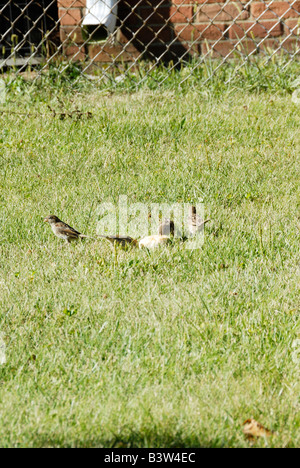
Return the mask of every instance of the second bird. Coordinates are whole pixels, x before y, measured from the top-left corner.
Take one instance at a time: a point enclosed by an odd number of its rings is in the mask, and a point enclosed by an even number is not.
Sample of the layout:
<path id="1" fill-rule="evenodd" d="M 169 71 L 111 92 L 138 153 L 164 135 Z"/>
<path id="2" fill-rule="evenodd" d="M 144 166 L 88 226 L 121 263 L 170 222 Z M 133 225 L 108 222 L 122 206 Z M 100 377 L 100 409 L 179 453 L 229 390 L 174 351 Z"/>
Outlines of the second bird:
<path id="1" fill-rule="evenodd" d="M 188 228 L 190 236 L 194 236 L 194 235 L 203 231 L 204 227 L 205 224 L 210 221 L 209 219 L 205 220 L 201 219 L 199 215 L 197 214 L 195 206 L 190 206 L 189 208 L 188 221 Z"/>

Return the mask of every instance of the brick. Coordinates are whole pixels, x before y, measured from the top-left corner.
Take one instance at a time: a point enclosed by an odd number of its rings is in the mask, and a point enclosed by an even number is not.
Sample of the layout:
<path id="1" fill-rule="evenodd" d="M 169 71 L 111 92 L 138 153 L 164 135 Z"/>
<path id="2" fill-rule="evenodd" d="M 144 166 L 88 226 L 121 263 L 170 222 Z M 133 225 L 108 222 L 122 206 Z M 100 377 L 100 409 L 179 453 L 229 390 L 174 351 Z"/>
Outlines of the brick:
<path id="1" fill-rule="evenodd" d="M 273 39 L 266 39 L 263 43 L 260 49 L 264 50 L 269 48 L 270 49 L 274 49 L 279 54 L 281 54 L 284 49 L 289 51 L 290 52 L 298 52 L 298 56 L 300 54 L 299 47 L 299 42 L 296 37 L 292 37 L 294 38 L 284 38 L 279 42 Z"/>
<path id="2" fill-rule="evenodd" d="M 82 36 L 82 28 L 80 27 L 69 26 L 65 26 L 60 28 L 60 38 L 62 43 L 66 41 L 70 42 L 74 42 L 77 44 L 81 44 L 85 42 Z"/>
<path id="3" fill-rule="evenodd" d="M 215 58 L 225 57 L 230 53 L 233 57 L 236 53 L 240 54 L 241 52 L 248 55 L 251 51 L 252 52 L 256 50 L 256 46 L 253 41 L 247 40 L 249 41 L 243 41 L 239 45 L 237 51 L 234 47 L 237 43 L 230 41 L 221 41 L 216 44 L 210 44 L 205 41 L 202 45 L 202 53 L 205 54 L 209 53 Z"/>
<path id="4" fill-rule="evenodd" d="M 181 6 L 183 7 L 175 6 L 172 7 L 168 6 L 161 6 L 154 10 L 150 7 L 145 7 L 140 9 L 139 13 L 143 20 L 143 21 L 147 21 L 148 24 L 164 24 L 169 21 L 175 23 L 186 23 L 187 21 L 192 19 L 193 12 L 193 8 L 190 4 L 190 6 Z"/>
<path id="5" fill-rule="evenodd" d="M 249 10 L 243 10 L 242 5 L 230 4 L 223 6 L 219 4 L 214 4 L 210 5 L 203 5 L 199 10 L 197 17 L 197 22 L 206 22 L 210 19 L 214 19 L 214 21 L 230 21 L 238 17 L 239 20 L 241 20 L 249 18 Z"/>
<path id="6" fill-rule="evenodd" d="M 63 26 L 73 25 L 77 25 L 81 23 L 81 18 L 82 20 L 81 14 L 81 10 L 77 8 L 78 9 L 70 9 L 66 10 L 61 8 L 59 10 L 59 14 L 60 24 Z"/>
<path id="7" fill-rule="evenodd" d="M 233 24 L 229 29 L 229 38 L 232 39 L 242 38 L 242 36 L 263 38 L 267 36 L 272 37 L 276 37 L 282 35 L 283 31 L 283 27 L 282 24 L 276 21 L 271 22 L 270 20 L 266 22 L 257 23 L 253 22 L 246 22 Z"/>
<path id="8" fill-rule="evenodd" d="M 186 4 L 187 3 L 193 3 L 201 5 L 202 4 L 218 4 L 222 7 L 224 3 L 228 2 L 228 0 L 197 0 L 189 1 L 187 0 Z M 245 4 L 249 3 L 249 0 L 230 0 L 230 3 L 233 4 L 238 7 L 241 7 L 241 4 Z M 260 1 L 258 0 L 252 0 L 255 1 Z M 181 3 L 179 0 L 179 3 Z"/>
<path id="9" fill-rule="evenodd" d="M 127 52 L 134 54 L 138 54 L 142 53 L 138 49 L 135 44 L 135 40 L 133 39 L 128 38 L 119 30 L 118 29 L 117 34 L 116 41 L 114 45 L 123 49 Z"/>
<path id="10" fill-rule="evenodd" d="M 195 3 L 195 0 L 184 0 L 186 1 L 180 0 L 172 0 L 169 2 L 166 0 L 166 3 L 169 3 L 171 7 L 174 6 L 182 6 L 191 5 Z"/>
<path id="11" fill-rule="evenodd" d="M 70 8 L 82 8 L 86 7 L 86 0 L 57 0 L 58 7 L 67 9 Z"/>
<path id="12" fill-rule="evenodd" d="M 131 39 L 132 34 L 126 34 L 126 29 L 124 28 L 119 28 L 117 32 L 117 41 L 121 44 L 127 44 Z"/>
<path id="13" fill-rule="evenodd" d="M 201 53 L 201 43 L 193 44 L 181 42 L 176 44 L 180 45 L 184 50 L 184 52 L 180 55 L 186 60 L 190 57 L 199 57 L 199 56 Z"/>
<path id="14" fill-rule="evenodd" d="M 227 26 L 224 24 L 210 25 L 212 24 L 200 24 L 202 25 L 197 25 L 197 29 L 199 30 L 201 38 L 215 40 L 222 38 L 224 35 L 225 30 Z"/>
<path id="15" fill-rule="evenodd" d="M 292 37 L 290 38 L 282 39 L 281 44 L 286 49 L 294 53 L 296 57 L 300 57 L 299 42 L 299 41 L 296 37 Z"/>
<path id="16" fill-rule="evenodd" d="M 299 17 L 300 7 L 300 1 L 295 2 L 291 10 L 291 6 L 290 2 L 273 2 L 275 3 L 265 5 L 264 3 L 253 3 L 251 6 L 251 15 L 255 18 L 260 17 L 260 19 L 275 19 L 279 17 L 288 18 Z"/>
<path id="17" fill-rule="evenodd" d="M 187 22 L 192 20 L 193 14 L 193 7 L 191 6 L 184 6 L 176 7 L 174 6 L 169 9 L 170 21 L 173 23 L 187 23 Z"/>
<path id="18" fill-rule="evenodd" d="M 199 33 L 196 28 L 192 25 L 185 24 L 187 25 L 181 24 L 183 25 L 176 25 L 174 26 L 174 30 L 175 36 L 178 41 L 191 41 L 198 40 L 199 38 Z"/>
<path id="19" fill-rule="evenodd" d="M 82 47 L 74 45 L 69 45 L 71 46 L 64 47 L 63 51 L 65 55 L 69 58 L 72 58 L 72 60 L 77 61 L 82 61 L 86 59 L 86 53 L 84 47 Z"/>
<path id="20" fill-rule="evenodd" d="M 224 3 L 228 0 L 218 0 L 220 1 L 212 0 L 194 0 L 194 3 L 199 4 L 203 4 L 220 3 Z M 178 3 L 180 3 L 180 0 L 178 0 Z M 174 1 L 173 2 L 174 4 Z"/>
<path id="21" fill-rule="evenodd" d="M 95 62 L 104 62 L 109 63 L 117 59 L 117 61 L 132 61 L 141 54 L 132 46 L 124 49 L 122 45 L 118 46 L 114 45 L 115 46 L 97 44 L 93 44 L 88 46 L 88 55 L 91 60 Z"/>
<path id="22" fill-rule="evenodd" d="M 299 20 L 291 19 L 285 21 L 285 34 L 287 35 L 291 33 L 292 31 L 293 35 L 300 36 L 300 24 Z"/>
<path id="23" fill-rule="evenodd" d="M 175 34 L 180 41 L 196 41 L 200 39 L 200 35 L 198 29 L 195 27 L 191 25 L 175 25 L 174 30 Z"/>
<path id="24" fill-rule="evenodd" d="M 222 37 L 226 28 L 225 24 L 211 25 L 209 22 L 208 24 L 188 25 L 176 25 L 174 29 L 177 36 L 179 40 L 186 41 L 198 41 L 206 39 L 216 40 Z"/>

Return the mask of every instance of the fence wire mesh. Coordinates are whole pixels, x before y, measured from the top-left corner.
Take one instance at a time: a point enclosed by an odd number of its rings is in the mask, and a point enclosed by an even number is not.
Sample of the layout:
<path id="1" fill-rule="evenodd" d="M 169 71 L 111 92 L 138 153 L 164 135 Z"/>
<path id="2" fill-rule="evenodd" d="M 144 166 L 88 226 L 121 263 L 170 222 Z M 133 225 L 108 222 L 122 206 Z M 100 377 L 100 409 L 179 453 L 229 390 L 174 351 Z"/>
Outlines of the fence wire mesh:
<path id="1" fill-rule="evenodd" d="M 225 0 L 80 0 L 0 0 L 0 73 L 13 69 L 15 74 L 22 74 L 27 67 L 34 68 L 37 77 L 59 63 L 60 74 L 71 64 L 77 64 L 80 77 L 102 81 L 111 75 L 117 80 L 135 76 L 135 85 L 145 78 L 136 73 L 142 62 L 148 64 L 145 76 L 159 65 L 167 66 L 168 71 L 190 64 L 185 80 L 207 59 L 216 59 L 216 64 L 211 74 L 232 60 L 238 60 L 241 67 L 259 53 L 269 60 L 279 53 L 286 57 L 286 65 L 297 58 L 300 52 L 300 1 L 294 0 L 287 1 Z M 167 79 L 163 75 L 161 81 Z"/>

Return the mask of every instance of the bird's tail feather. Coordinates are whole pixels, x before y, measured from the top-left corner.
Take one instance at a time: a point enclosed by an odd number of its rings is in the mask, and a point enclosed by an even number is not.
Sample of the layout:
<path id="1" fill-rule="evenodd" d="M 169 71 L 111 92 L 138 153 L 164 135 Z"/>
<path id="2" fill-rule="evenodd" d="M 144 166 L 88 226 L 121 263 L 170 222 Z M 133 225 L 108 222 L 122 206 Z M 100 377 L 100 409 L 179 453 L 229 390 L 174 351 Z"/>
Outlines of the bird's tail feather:
<path id="1" fill-rule="evenodd" d="M 204 221 L 203 221 L 202 225 L 204 226 L 204 225 L 212 220 L 208 219 Z"/>

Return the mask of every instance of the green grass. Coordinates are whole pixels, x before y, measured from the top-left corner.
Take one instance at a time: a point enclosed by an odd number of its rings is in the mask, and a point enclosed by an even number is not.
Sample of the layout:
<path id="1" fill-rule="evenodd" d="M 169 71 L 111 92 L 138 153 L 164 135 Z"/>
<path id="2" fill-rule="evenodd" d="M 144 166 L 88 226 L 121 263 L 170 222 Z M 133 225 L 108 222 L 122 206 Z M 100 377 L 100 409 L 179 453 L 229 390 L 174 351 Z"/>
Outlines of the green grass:
<path id="1" fill-rule="evenodd" d="M 209 447 L 243 447 L 249 445 L 242 433 L 242 422 L 252 416 L 276 433 L 271 438 L 258 440 L 256 446 L 299 447 L 299 364 L 292 359 L 293 343 L 299 336 L 299 236 L 300 196 L 299 109 L 287 91 L 238 92 L 233 86 L 225 92 L 212 92 L 195 86 L 178 93 L 171 89 L 151 90 L 145 88 L 133 94 L 106 95 L 95 90 L 72 96 L 52 89 L 36 91 L 14 83 L 4 107 L 7 113 L 0 115 L 0 268 L 0 330 L 5 339 L 7 363 L 0 367 L 0 438 L 2 446 Z M 87 234 L 95 234 L 97 205 L 103 201 L 117 202 L 120 194 L 128 196 L 129 203 L 192 202 L 203 196 L 207 215 L 213 221 L 207 226 L 204 247 L 196 251 L 186 250 L 182 244 L 149 253 L 138 250 L 118 251 L 115 258 L 109 245 L 99 240 L 88 240 L 69 247 L 54 236 L 41 219 L 52 212 Z M 78 108 L 94 115 L 91 119 L 53 118 L 46 106 L 61 111 L 57 96 L 69 110 Z M 13 112 L 40 112 L 46 116 L 16 116 Z"/>
<path id="2" fill-rule="evenodd" d="M 296 52 L 293 60 L 289 55 L 274 54 L 272 50 L 265 50 L 264 54 L 249 56 L 246 50 L 242 56 L 237 51 L 234 57 L 225 62 L 209 57 L 202 62 L 197 59 L 179 64 L 172 63 L 161 65 L 154 64 L 148 61 L 140 62 L 136 65 L 120 63 L 115 67 L 105 65 L 85 71 L 88 64 L 80 62 L 73 63 L 57 61 L 52 63 L 44 69 L 30 69 L 23 71 L 11 69 L 5 73 L 0 74 L 7 84 L 12 94 L 16 93 L 33 91 L 31 98 L 36 94 L 36 83 L 40 92 L 46 91 L 51 94 L 58 93 L 64 96 L 70 93 L 70 85 L 73 90 L 93 93 L 95 87 L 105 93 L 135 92 L 139 90 L 157 90 L 181 92 L 195 91 L 202 94 L 205 98 L 239 90 L 250 92 L 264 91 L 271 93 L 291 93 L 294 89 L 299 87 L 299 63 Z M 33 78 L 34 85 L 30 86 Z"/>

